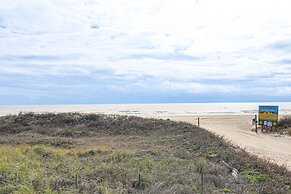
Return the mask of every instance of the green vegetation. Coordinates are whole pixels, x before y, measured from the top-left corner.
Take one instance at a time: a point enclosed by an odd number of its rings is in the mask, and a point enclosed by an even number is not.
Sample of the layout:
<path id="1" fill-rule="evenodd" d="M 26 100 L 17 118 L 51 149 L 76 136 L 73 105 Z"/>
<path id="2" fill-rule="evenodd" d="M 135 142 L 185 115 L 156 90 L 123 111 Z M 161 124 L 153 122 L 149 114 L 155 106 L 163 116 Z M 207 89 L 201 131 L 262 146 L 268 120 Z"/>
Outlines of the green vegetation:
<path id="1" fill-rule="evenodd" d="M 282 132 L 286 134 L 291 135 L 291 117 L 289 116 L 285 116 L 287 117 L 283 117 L 282 120 L 281 118 L 278 124 L 278 126 L 281 130 Z"/>
<path id="2" fill-rule="evenodd" d="M 231 193 L 233 191 L 231 189 L 225 188 L 223 190 L 224 193 Z"/>
<path id="3" fill-rule="evenodd" d="M 291 173 L 284 168 L 270 163 L 248 154 L 243 150 L 229 144 L 221 138 L 214 135 L 205 130 L 187 123 L 166 120 L 146 119 L 134 117 L 112 115 L 112 116 L 73 113 L 51 114 L 29 114 L 0 117 L 0 193 L 121 193 L 269 193 L 290 193 Z M 239 171 L 239 179 L 235 179 L 221 161 L 225 162 Z"/>
<path id="4" fill-rule="evenodd" d="M 246 175 L 248 180 L 252 182 L 263 181 L 267 181 L 267 180 L 271 181 L 272 180 L 270 176 L 266 174 L 262 173 L 257 169 L 251 168 L 246 168 L 248 169 L 243 169 L 242 172 L 245 176 Z"/>

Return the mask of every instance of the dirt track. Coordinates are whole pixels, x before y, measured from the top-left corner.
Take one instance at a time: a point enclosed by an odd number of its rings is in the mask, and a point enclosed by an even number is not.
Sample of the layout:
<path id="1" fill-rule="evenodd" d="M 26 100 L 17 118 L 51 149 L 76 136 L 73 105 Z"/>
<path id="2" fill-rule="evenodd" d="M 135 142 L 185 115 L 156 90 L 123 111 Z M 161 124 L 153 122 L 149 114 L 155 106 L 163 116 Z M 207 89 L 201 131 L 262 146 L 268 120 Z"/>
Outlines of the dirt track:
<path id="1" fill-rule="evenodd" d="M 259 135 L 252 131 L 253 127 L 251 123 L 252 116 L 242 115 L 226 115 L 220 116 L 217 115 L 213 116 L 200 116 L 200 126 L 226 138 L 231 141 L 231 142 L 244 148 L 249 152 L 269 160 L 278 164 L 286 166 L 291 171 L 291 137 L 287 136 L 280 136 L 276 134 L 266 134 L 259 131 Z M 179 121 L 183 121 L 192 123 L 197 125 L 197 117 L 189 116 L 172 116 L 171 119 Z"/>

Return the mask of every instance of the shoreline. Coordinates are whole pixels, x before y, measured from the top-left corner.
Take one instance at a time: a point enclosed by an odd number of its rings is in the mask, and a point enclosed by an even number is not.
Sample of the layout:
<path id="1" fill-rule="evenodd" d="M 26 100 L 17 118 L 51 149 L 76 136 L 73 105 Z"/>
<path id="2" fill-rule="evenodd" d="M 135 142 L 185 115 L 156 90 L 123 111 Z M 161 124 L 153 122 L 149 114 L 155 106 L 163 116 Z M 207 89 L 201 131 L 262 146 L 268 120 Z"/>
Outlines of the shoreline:
<path id="1" fill-rule="evenodd" d="M 144 117 L 149 116 L 186 116 L 209 115 L 252 115 L 257 114 L 259 105 L 279 105 L 279 115 L 291 115 L 291 102 L 264 102 L 262 103 L 175 103 L 153 104 L 99 104 L 77 105 L 11 105 L 0 105 L 0 116 L 4 116 L 10 114 L 17 114 L 20 112 L 53 113 L 68 112 L 93 113 L 100 114 L 116 114 L 125 115 L 140 116 Z"/>

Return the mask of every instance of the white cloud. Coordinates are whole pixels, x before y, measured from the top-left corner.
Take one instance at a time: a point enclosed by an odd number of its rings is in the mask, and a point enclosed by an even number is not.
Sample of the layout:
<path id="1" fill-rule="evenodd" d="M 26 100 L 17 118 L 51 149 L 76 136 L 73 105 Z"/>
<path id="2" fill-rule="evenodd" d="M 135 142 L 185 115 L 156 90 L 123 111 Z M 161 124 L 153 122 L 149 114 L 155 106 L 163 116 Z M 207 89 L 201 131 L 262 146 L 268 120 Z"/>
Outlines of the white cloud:
<path id="1" fill-rule="evenodd" d="M 269 46 L 278 43 L 286 42 L 291 46 L 291 16 L 290 12 L 291 2 L 287 0 L 219 0 L 125 0 L 82 0 L 78 1 L 64 0 L 0 0 L 0 73 L 42 75 L 62 75 L 81 74 L 91 76 L 98 70 L 108 70 L 112 72 L 112 76 L 127 75 L 123 77 L 140 76 L 152 76 L 168 84 L 169 88 L 175 88 L 186 91 L 193 90 L 218 92 L 240 92 L 250 85 L 258 82 L 282 91 L 282 95 L 289 94 L 291 71 L 290 64 L 280 64 L 276 62 L 288 57 L 290 52 L 283 52 L 280 46 L 276 49 Z M 24 56 L 56 56 L 56 60 L 33 58 L 24 60 Z M 224 80 L 228 83 L 216 84 L 216 80 Z M 239 83 L 243 80 L 248 80 L 248 83 Z M 212 83 L 204 84 L 205 80 Z"/>
<path id="2" fill-rule="evenodd" d="M 198 83 L 193 82 L 191 83 L 186 83 L 168 82 L 164 82 L 163 84 L 167 89 L 174 90 L 174 91 L 177 90 L 186 91 L 190 93 L 198 94 L 202 93 L 203 94 L 207 93 L 211 93 L 211 91 L 215 91 L 215 93 L 227 93 L 231 94 L 239 91 L 243 91 L 241 89 L 234 85 L 212 84 Z"/>

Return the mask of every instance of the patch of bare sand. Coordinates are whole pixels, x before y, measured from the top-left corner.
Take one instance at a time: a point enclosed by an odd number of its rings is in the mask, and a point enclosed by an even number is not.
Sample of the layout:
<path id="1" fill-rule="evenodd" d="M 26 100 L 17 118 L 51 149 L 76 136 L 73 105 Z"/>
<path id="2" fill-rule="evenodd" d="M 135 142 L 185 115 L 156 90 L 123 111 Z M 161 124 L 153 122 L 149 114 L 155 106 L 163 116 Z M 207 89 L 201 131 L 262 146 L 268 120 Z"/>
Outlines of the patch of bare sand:
<path id="1" fill-rule="evenodd" d="M 291 138 L 288 136 L 280 136 L 276 134 L 269 134 L 263 133 L 259 131 L 259 135 L 252 130 L 254 127 L 251 122 L 253 116 L 247 115 L 214 115 L 208 116 L 202 115 L 204 116 L 200 116 L 200 127 L 204 128 L 214 133 L 224 137 L 234 144 L 246 149 L 246 151 L 278 164 L 286 166 L 291 171 Z M 166 117 L 173 120 L 180 121 L 189 122 L 197 125 L 197 116 L 173 116 L 171 117 Z"/>

